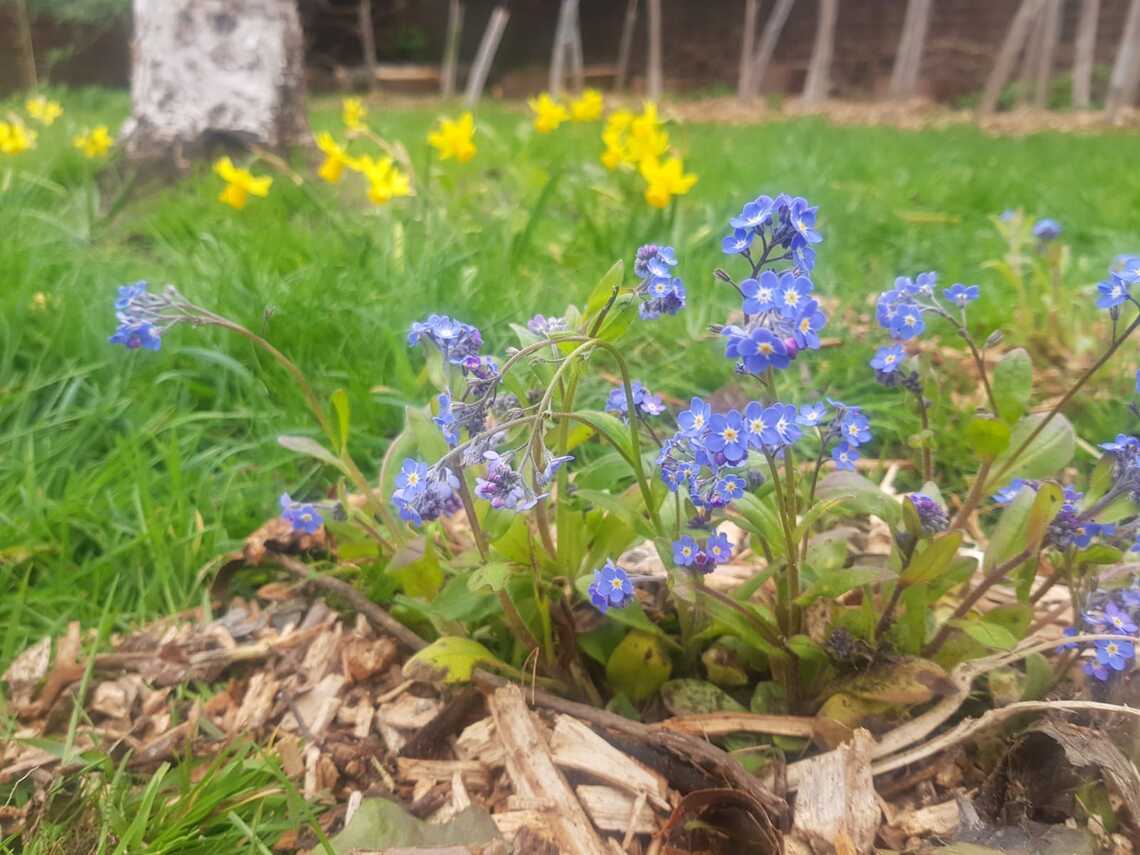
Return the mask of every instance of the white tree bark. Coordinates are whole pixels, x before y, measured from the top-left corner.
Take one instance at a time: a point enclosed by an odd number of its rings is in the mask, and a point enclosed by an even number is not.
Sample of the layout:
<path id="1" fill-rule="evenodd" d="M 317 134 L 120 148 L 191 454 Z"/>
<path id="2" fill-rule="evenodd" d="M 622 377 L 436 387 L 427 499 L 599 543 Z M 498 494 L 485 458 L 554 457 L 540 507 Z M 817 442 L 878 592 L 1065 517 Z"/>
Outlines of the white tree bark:
<path id="1" fill-rule="evenodd" d="M 133 0 L 134 33 L 132 49 L 132 113 L 120 132 L 128 155 L 134 161 L 162 161 L 179 166 L 184 159 L 226 142 L 277 148 L 299 142 L 310 136 L 304 104 L 303 40 L 295 0 Z"/>
<path id="2" fill-rule="evenodd" d="M 1075 47 L 1073 71 L 1073 106 L 1078 109 L 1088 109 L 1091 101 L 1091 82 L 1094 59 L 1100 0 L 1081 0 L 1081 8 Z"/>
<path id="3" fill-rule="evenodd" d="M 449 0 L 449 13 L 444 54 L 441 77 L 441 95 L 447 99 L 455 94 L 460 36 L 462 27 L 464 8 L 459 0 Z"/>
<path id="4" fill-rule="evenodd" d="M 1027 39 L 1043 0 L 1022 0 L 1020 5 L 1008 29 L 997 58 L 985 85 L 979 111 L 982 114 L 992 113 L 995 108 L 1002 89 L 1008 79 L 1018 55 Z"/>
<path id="5" fill-rule="evenodd" d="M 480 99 L 504 30 L 509 19 L 509 11 L 505 5 L 497 5 L 492 10 L 467 81 L 464 102 L 468 108 L 473 108 Z"/>
<path id="6" fill-rule="evenodd" d="M 776 4 L 771 11 L 764 27 L 759 45 L 756 52 L 750 72 L 751 83 L 755 94 L 759 94 L 769 65 L 784 25 L 790 13 L 794 0 L 777 0 Z"/>
<path id="7" fill-rule="evenodd" d="M 1131 0 L 1128 13 L 1111 76 L 1106 101 L 1106 114 L 1110 120 L 1114 120 L 1121 109 L 1131 104 L 1135 98 L 1137 85 L 1140 80 L 1140 0 Z"/>
<path id="8" fill-rule="evenodd" d="M 745 0 L 744 23 L 742 29 L 742 42 L 738 73 L 737 98 L 743 101 L 749 99 L 753 93 L 753 87 L 751 79 L 753 63 L 753 51 L 757 16 L 759 4 L 758 0 Z"/>
<path id="9" fill-rule="evenodd" d="M 892 73 L 889 89 L 889 95 L 894 98 L 912 98 L 916 93 L 924 46 L 928 30 L 932 5 L 931 0 L 909 0 Z"/>
<path id="10" fill-rule="evenodd" d="M 648 0 L 647 9 L 647 33 L 648 43 L 647 66 L 647 93 L 649 98 L 654 101 L 659 101 L 663 92 L 662 43 L 662 15 L 661 0 Z"/>
<path id="11" fill-rule="evenodd" d="M 1060 31 L 1061 0 L 1047 0 L 1041 26 L 1041 39 L 1035 74 L 1033 105 L 1040 109 L 1046 108 L 1047 104 L 1055 52 Z"/>
<path id="12" fill-rule="evenodd" d="M 805 104 L 817 104 L 826 99 L 830 91 L 830 73 L 833 52 L 835 28 L 838 15 L 838 0 L 819 0 L 819 16 L 814 44 L 802 98 Z"/>
<path id="13" fill-rule="evenodd" d="M 636 25 L 638 8 L 638 0 L 628 0 L 623 27 L 621 33 L 614 87 L 617 92 L 625 88 L 627 80 L 630 56 L 634 31 Z"/>

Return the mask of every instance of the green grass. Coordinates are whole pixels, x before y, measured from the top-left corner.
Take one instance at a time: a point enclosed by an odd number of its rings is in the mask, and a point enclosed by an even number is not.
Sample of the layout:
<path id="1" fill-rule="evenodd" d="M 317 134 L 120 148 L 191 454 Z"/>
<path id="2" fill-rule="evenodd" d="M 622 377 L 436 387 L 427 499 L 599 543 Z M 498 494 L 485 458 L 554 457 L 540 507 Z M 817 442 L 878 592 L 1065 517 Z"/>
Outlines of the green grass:
<path id="1" fill-rule="evenodd" d="M 379 210 L 366 205 L 360 186 L 295 185 L 278 173 L 271 196 L 237 213 L 214 201 L 220 185 L 203 164 L 181 183 L 140 182 L 120 201 L 123 178 L 115 169 L 98 177 L 70 146 L 70 129 L 98 121 L 116 125 L 128 108 L 121 93 L 61 92 L 67 112 L 59 126 L 43 130 L 37 151 L 0 161 L 0 575 L 0 660 L 6 662 L 29 641 L 76 619 L 92 624 L 107 609 L 117 629 L 202 600 L 197 571 L 273 513 L 281 490 L 312 496 L 331 484 L 330 473 L 298 461 L 274 443 L 277 434 L 312 432 L 304 405 L 282 374 L 244 343 L 217 331 L 176 330 L 158 354 L 128 353 L 105 344 L 113 325 L 111 297 L 117 284 L 138 279 L 176 283 L 186 295 L 263 333 L 304 368 L 322 395 L 346 387 L 352 401 L 356 458 L 366 472 L 374 472 L 387 439 L 400 427 L 403 403 L 425 401 L 419 358 L 403 345 L 408 323 L 431 312 L 451 313 L 482 327 L 494 348 L 511 343 L 510 323 L 581 300 L 606 269 L 647 239 L 676 245 L 691 304 L 679 317 L 648 325 L 635 336 L 637 373 L 650 387 L 683 398 L 733 382 L 720 346 L 702 333 L 736 302 L 712 277 L 726 218 L 759 192 L 788 191 L 821 205 L 822 244 L 815 278 L 819 292 L 841 298 L 844 307 L 828 332 L 844 336 L 843 312 L 868 314 L 870 298 L 898 274 L 937 269 L 945 282 L 981 282 L 985 293 L 977 314 L 987 325 L 1008 322 L 1011 296 L 981 264 L 1003 251 L 988 218 L 1009 206 L 1061 219 L 1074 252 L 1074 280 L 1091 286 L 1116 253 L 1140 250 L 1140 143 L 1124 134 L 990 138 L 969 127 L 923 132 L 833 127 L 812 118 L 752 127 L 690 124 L 672 131 L 699 183 L 668 215 L 646 209 L 631 182 L 598 166 L 598 126 L 568 126 L 549 138 L 532 135 L 518 113 L 490 104 L 479 113 L 479 156 L 468 166 L 447 165 L 427 179 L 425 134 L 440 108 L 372 109 L 372 126 L 409 147 L 421 195 Z M 860 336 L 810 359 L 811 375 L 788 374 L 789 397 L 812 397 L 823 391 L 866 405 L 875 418 L 883 456 L 907 454 L 903 439 L 916 428 L 893 394 L 875 388 L 865 364 L 881 337 Z M 1074 414 L 1091 440 L 1124 427 L 1124 409 L 1112 401 L 1088 405 Z M 338 127 L 336 104 L 314 107 L 314 128 Z M 1120 399 L 1132 385 L 1120 366 L 1106 386 Z M 298 153 L 293 166 L 311 180 L 316 163 Z M 1073 295 L 1074 306 L 1088 302 L 1087 288 Z"/>

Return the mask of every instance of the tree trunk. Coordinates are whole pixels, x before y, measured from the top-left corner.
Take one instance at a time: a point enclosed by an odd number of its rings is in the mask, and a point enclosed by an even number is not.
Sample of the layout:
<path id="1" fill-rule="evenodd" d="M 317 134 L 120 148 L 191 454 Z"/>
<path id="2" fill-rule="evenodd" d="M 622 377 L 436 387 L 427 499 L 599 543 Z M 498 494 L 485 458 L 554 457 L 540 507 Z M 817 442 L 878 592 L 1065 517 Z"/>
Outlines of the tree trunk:
<path id="1" fill-rule="evenodd" d="M 638 0 L 628 0 L 625 17 L 621 34 L 614 87 L 618 91 L 624 89 L 627 81 L 630 55 L 632 47 L 632 42 L 637 19 Z"/>
<path id="2" fill-rule="evenodd" d="M 648 12 L 647 16 L 648 28 L 648 49 L 647 92 L 649 99 L 656 101 L 660 100 L 663 88 L 662 48 L 662 25 L 661 0 L 648 0 Z"/>
<path id="3" fill-rule="evenodd" d="M 476 55 L 467 83 L 465 95 L 465 105 L 470 108 L 476 105 L 482 94 L 490 68 L 509 17 L 509 12 L 505 6 L 500 5 L 493 9 Z"/>
<path id="4" fill-rule="evenodd" d="M 1131 0 L 1126 21 L 1111 76 L 1106 101 L 1106 116 L 1113 121 L 1121 109 L 1131 104 L 1135 100 L 1137 84 L 1140 79 L 1140 0 Z"/>
<path id="5" fill-rule="evenodd" d="M 1072 99 L 1073 106 L 1078 109 L 1088 109 L 1091 102 L 1091 83 L 1095 52 L 1095 46 L 1099 12 L 1100 0 L 1081 0 L 1081 8 L 1076 39 L 1073 70 Z"/>
<path id="6" fill-rule="evenodd" d="M 303 36 L 294 0 L 133 0 L 134 35 L 132 49 L 132 113 L 120 132 L 128 157 L 137 162 L 161 162 L 181 167 L 185 157 L 203 153 L 220 142 L 279 148 L 307 139 L 310 133 L 304 105 Z"/>
<path id="7" fill-rule="evenodd" d="M 377 76 L 377 59 L 373 16 L 372 15 L 372 0 L 359 0 L 358 11 L 358 16 L 364 65 L 368 73 L 368 83 L 369 89 L 374 89 L 378 83 Z"/>
<path id="8" fill-rule="evenodd" d="M 795 0 L 777 0 L 776 5 L 770 13 L 761 36 L 760 44 L 757 49 L 750 73 L 754 93 L 759 94 L 767 69 L 775 50 L 780 35 Z"/>
<path id="9" fill-rule="evenodd" d="M 930 19 L 931 7 L 931 0 L 909 0 L 890 82 L 889 95 L 893 98 L 910 98 L 915 96 Z"/>
<path id="10" fill-rule="evenodd" d="M 1018 55 L 1025 42 L 1043 0 L 1022 0 L 1020 5 L 1008 29 L 997 58 L 985 85 L 979 111 L 983 115 L 994 111 L 1002 88 L 1008 79 Z"/>
<path id="11" fill-rule="evenodd" d="M 585 87 L 585 77 L 583 51 L 578 0 L 574 0 L 572 23 L 570 29 L 568 46 L 570 71 L 576 92 L 581 92 Z"/>
<path id="12" fill-rule="evenodd" d="M 1019 83 L 1017 95 L 1017 100 L 1019 104 L 1027 102 L 1031 99 L 1041 52 L 1045 13 L 1044 8 L 1048 0 L 1042 0 L 1041 8 L 1036 15 L 1027 37 L 1027 42 L 1021 60 L 1021 65 L 1018 77 Z"/>
<path id="13" fill-rule="evenodd" d="M 814 44 L 803 94 L 803 102 L 808 105 L 818 104 L 828 97 L 830 89 L 830 70 L 833 52 L 835 27 L 838 13 L 838 0 L 819 0 L 819 16 Z"/>
<path id="14" fill-rule="evenodd" d="M 572 0 L 561 0 L 555 30 L 547 89 L 552 97 L 557 98 L 561 95 L 563 84 L 565 59 L 567 54 L 566 44 Z"/>
<path id="15" fill-rule="evenodd" d="M 15 21 L 15 35 L 18 54 L 18 65 L 20 73 L 20 86 L 26 90 L 35 89 L 38 83 L 30 16 L 27 7 L 26 0 L 13 0 L 12 11 Z"/>
<path id="16" fill-rule="evenodd" d="M 464 10 L 461 0 L 449 0 L 449 13 L 441 78 L 441 95 L 446 98 L 454 97 L 456 84 L 458 57 Z"/>
<path id="17" fill-rule="evenodd" d="M 744 24 L 742 30 L 742 41 L 738 72 L 737 98 L 742 101 L 749 99 L 753 94 L 753 87 L 751 79 L 756 23 L 758 12 L 758 0 L 745 0 Z"/>
<path id="18" fill-rule="evenodd" d="M 1049 88 L 1060 25 L 1061 0 L 1046 0 L 1046 6 L 1043 13 L 1038 61 L 1036 68 L 1033 103 L 1038 109 L 1046 109 L 1048 102 Z"/>

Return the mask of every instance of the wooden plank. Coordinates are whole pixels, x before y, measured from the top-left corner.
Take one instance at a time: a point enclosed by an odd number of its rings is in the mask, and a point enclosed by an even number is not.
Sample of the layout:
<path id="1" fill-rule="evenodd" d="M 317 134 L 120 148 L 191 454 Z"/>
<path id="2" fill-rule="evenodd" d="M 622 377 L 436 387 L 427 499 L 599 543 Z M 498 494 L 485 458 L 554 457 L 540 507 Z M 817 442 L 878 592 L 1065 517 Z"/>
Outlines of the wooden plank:
<path id="1" fill-rule="evenodd" d="M 1105 110 L 1107 118 L 1111 121 L 1115 119 L 1121 109 L 1131 104 L 1135 97 L 1137 82 L 1140 78 L 1140 0 L 1131 0 L 1125 25 L 1123 30 L 1112 73 L 1110 78 Z"/>
<path id="2" fill-rule="evenodd" d="M 759 94 L 768 67 L 775 50 L 780 35 L 789 15 L 795 0 L 778 0 L 766 22 L 752 65 L 750 75 L 754 93 Z"/>
<path id="3" fill-rule="evenodd" d="M 888 94 L 893 98 L 910 98 L 916 94 L 923 53 L 930 22 L 931 0 L 909 0 L 894 64 Z"/>
<path id="4" fill-rule="evenodd" d="M 505 6 L 497 5 L 492 12 L 482 38 L 467 84 L 465 95 L 465 103 L 468 108 L 474 107 L 478 102 L 483 92 L 488 74 L 509 18 L 509 12 Z"/>
<path id="5" fill-rule="evenodd" d="M 809 105 L 821 103 L 828 97 L 830 89 L 830 74 L 834 45 L 834 37 L 838 13 L 838 0 L 819 0 L 819 15 L 814 43 L 802 97 L 804 103 Z"/>
<path id="6" fill-rule="evenodd" d="M 577 798 L 554 763 L 549 747 L 538 732 L 519 687 L 509 684 L 494 691 L 488 702 L 505 753 L 506 767 L 517 796 L 549 807 L 545 824 L 553 833 L 560 851 L 572 855 L 606 855 L 608 849 L 598 835 Z"/>
<path id="7" fill-rule="evenodd" d="M 755 37 L 756 22 L 758 14 L 758 0 L 745 0 L 744 24 L 742 30 L 742 41 L 738 72 L 737 98 L 743 101 L 753 96 L 753 88 L 751 79 L 752 67 L 752 59 Z"/>
<path id="8" fill-rule="evenodd" d="M 460 40 L 464 10 L 461 0 L 449 0 L 449 10 L 444 53 L 441 71 L 441 95 L 448 98 L 453 97 L 455 93 Z"/>
<path id="9" fill-rule="evenodd" d="M 1022 0 L 1022 1 L 1010 24 L 994 65 L 986 82 L 978 112 L 984 115 L 994 111 L 1002 88 L 1008 80 L 1018 54 L 1024 45 L 1043 0 Z"/>
<path id="10" fill-rule="evenodd" d="M 1074 52 L 1072 105 L 1078 109 L 1088 109 L 1091 102 L 1091 83 L 1095 52 L 1096 36 L 1100 6 L 1100 0 L 1081 0 L 1081 6 Z"/>

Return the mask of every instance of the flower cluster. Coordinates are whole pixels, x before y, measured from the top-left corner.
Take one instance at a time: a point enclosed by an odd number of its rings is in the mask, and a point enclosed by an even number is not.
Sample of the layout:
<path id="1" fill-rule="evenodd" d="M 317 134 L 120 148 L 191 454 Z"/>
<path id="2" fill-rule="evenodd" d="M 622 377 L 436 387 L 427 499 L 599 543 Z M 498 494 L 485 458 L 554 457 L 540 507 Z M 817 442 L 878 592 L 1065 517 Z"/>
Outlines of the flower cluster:
<path id="1" fill-rule="evenodd" d="M 564 318 L 556 317 L 548 317 L 541 314 L 535 314 L 527 323 L 527 328 L 533 333 L 545 337 L 550 337 L 553 333 L 565 332 L 568 328 L 567 323 Z"/>
<path id="2" fill-rule="evenodd" d="M 1110 538 L 1128 533 L 1132 527 L 1119 527 L 1113 523 L 1098 523 L 1095 518 L 1104 500 L 1090 508 L 1081 509 L 1085 494 L 1069 486 L 1064 486 L 1062 506 L 1046 531 L 1045 544 L 1060 549 L 1074 548 L 1081 549 L 1088 547 L 1095 537 Z M 992 498 L 996 505 L 1003 506 L 1012 503 L 1023 489 L 1035 492 L 1040 488 L 1042 481 L 1018 479 L 994 494 Z"/>
<path id="3" fill-rule="evenodd" d="M 528 486 L 521 472 L 515 470 L 511 465 L 511 455 L 502 455 L 493 451 L 487 451 L 483 454 L 486 464 L 485 475 L 476 479 L 475 495 L 490 502 L 492 508 L 521 512 L 531 509 L 543 496 L 535 494 Z M 553 474 L 549 465 L 548 470 Z"/>
<path id="4" fill-rule="evenodd" d="M 1099 308 L 1119 311 L 1117 307 L 1127 302 L 1136 302 L 1136 298 L 1131 294 L 1131 288 L 1140 281 L 1140 256 L 1125 256 L 1117 268 L 1109 271 L 1108 277 L 1097 285 L 1098 298 L 1095 305 Z"/>
<path id="5" fill-rule="evenodd" d="M 396 489 L 393 493 L 391 499 L 401 518 L 417 527 L 428 521 L 457 512 L 462 506 L 458 495 L 459 481 L 455 474 L 445 467 L 437 466 L 429 467 L 422 461 L 408 458 L 403 463 L 396 480 Z"/>
<path id="6" fill-rule="evenodd" d="M 91 159 L 103 156 L 113 146 L 113 140 L 106 125 L 99 125 L 93 128 L 85 129 L 73 137 L 73 147 L 83 153 L 86 158 Z"/>
<path id="7" fill-rule="evenodd" d="M 604 149 L 600 159 L 607 169 L 616 170 L 622 167 L 635 167 L 645 182 L 644 198 L 649 205 L 658 208 L 666 208 L 674 197 L 687 194 L 697 181 L 697 176 L 685 172 L 683 160 L 676 156 L 665 157 L 669 149 L 669 136 L 664 127 L 654 103 L 646 102 L 640 115 L 627 110 L 616 110 L 608 116 L 602 135 Z"/>
<path id="8" fill-rule="evenodd" d="M 159 293 L 151 293 L 147 282 L 139 281 L 118 288 L 114 306 L 117 328 L 108 341 L 113 344 L 121 344 L 130 349 L 160 350 L 161 336 L 172 327 L 180 323 L 202 324 L 210 322 L 211 318 L 208 312 L 190 303 L 172 285 L 168 285 Z"/>
<path id="9" fill-rule="evenodd" d="M 411 323 L 407 337 L 407 343 L 409 347 L 417 345 L 421 341 L 428 341 L 438 349 L 446 362 L 462 366 L 469 357 L 477 356 L 483 344 L 481 332 L 475 327 L 443 315 L 432 314 L 424 321 Z"/>
<path id="10" fill-rule="evenodd" d="M 634 594 L 632 582 L 626 572 L 608 559 L 603 567 L 595 571 L 594 578 L 588 589 L 588 595 L 593 605 L 603 614 L 611 608 L 623 608 L 632 602 Z"/>
<path id="11" fill-rule="evenodd" d="M 63 107 L 57 102 L 42 96 L 35 96 L 26 100 L 25 109 L 29 116 L 44 125 L 49 126 L 63 115 Z"/>
<path id="12" fill-rule="evenodd" d="M 218 197 L 219 201 L 239 211 L 244 208 L 250 196 L 261 198 L 267 197 L 273 181 L 272 176 L 254 176 L 248 169 L 236 167 L 228 156 L 216 160 L 213 171 L 226 183 Z"/>
<path id="13" fill-rule="evenodd" d="M 324 518 L 315 504 L 294 501 L 286 492 L 279 497 L 279 503 L 281 510 L 281 516 L 291 527 L 293 531 L 309 534 L 315 534 L 324 523 Z"/>
<path id="14" fill-rule="evenodd" d="M 909 501 L 916 511 L 921 529 L 926 535 L 934 535 L 946 530 L 949 526 L 949 518 L 944 508 L 933 498 L 920 492 L 908 495 Z"/>
<path id="15" fill-rule="evenodd" d="M 37 136 L 35 131 L 30 129 L 20 121 L 14 119 L 10 122 L 0 121 L 0 154 L 11 155 L 16 155 L 28 150 L 34 148 Z"/>
<path id="16" fill-rule="evenodd" d="M 818 350 L 821 344 L 819 334 L 826 325 L 827 318 L 812 295 L 813 285 L 810 279 L 791 270 L 778 274 L 766 269 L 756 277 L 743 280 L 738 286 L 743 298 L 744 323 L 739 325 L 725 325 L 718 330 L 727 339 L 725 357 L 737 360 L 737 372 L 760 375 L 770 369 L 784 369 L 803 350 Z"/>
<path id="17" fill-rule="evenodd" d="M 362 176 L 368 183 L 367 197 L 376 205 L 383 205 L 394 199 L 412 195 L 411 180 L 408 173 L 400 168 L 389 154 L 377 158 L 367 154 L 356 156 L 350 154 L 347 145 L 342 145 L 328 132 L 320 132 L 315 139 L 317 147 L 325 156 L 317 174 L 323 180 L 332 184 L 338 183 L 347 170 Z M 355 99 L 345 99 L 345 123 L 350 136 L 367 136 L 383 148 L 388 149 L 385 143 L 369 131 L 363 123 L 363 106 L 358 117 L 356 107 L 350 107 L 349 102 L 360 103 Z M 452 149 L 452 155 L 468 154 L 466 149 Z M 473 145 L 469 153 L 474 154 Z"/>
<path id="18" fill-rule="evenodd" d="M 642 301 L 639 307 L 640 318 L 647 320 L 656 319 L 663 314 L 675 315 L 684 307 L 686 300 L 686 291 L 681 278 L 674 276 L 672 270 L 678 263 L 673 247 L 647 244 L 637 249 L 634 265 L 635 274 L 641 280 L 636 290 Z"/>
<path id="19" fill-rule="evenodd" d="M 1100 444 L 1100 448 L 1112 458 L 1112 486 L 1109 492 L 1111 498 L 1127 494 L 1134 503 L 1140 504 L 1140 441 L 1137 437 L 1125 434 L 1118 434 L 1115 440 Z"/>
<path id="20" fill-rule="evenodd" d="M 1061 234 L 1063 230 L 1061 224 L 1055 220 L 1050 218 L 1042 218 L 1036 222 L 1033 228 L 1033 235 L 1042 243 L 1047 243 L 1057 239 Z"/>
<path id="21" fill-rule="evenodd" d="M 733 547 L 727 535 L 723 533 L 717 533 L 708 537 L 703 545 L 687 534 L 672 543 L 674 563 L 682 567 L 688 567 L 704 574 L 710 573 L 719 564 L 727 562 L 732 556 Z"/>
<path id="22" fill-rule="evenodd" d="M 767 262 L 791 259 L 800 272 L 807 273 L 814 269 L 815 253 L 811 246 L 823 240 L 815 226 L 818 208 L 810 205 L 804 198 L 780 194 L 775 197 L 762 195 L 745 204 L 738 215 L 730 219 L 731 232 L 722 241 L 722 250 L 727 255 L 741 254 L 750 261 L 757 270 Z M 783 250 L 783 255 L 778 258 L 769 258 L 772 252 Z M 760 245 L 759 251 L 754 248 L 758 240 Z"/>
<path id="23" fill-rule="evenodd" d="M 656 416 L 665 412 L 665 407 L 660 396 L 652 394 L 639 380 L 633 380 L 630 385 L 634 405 L 638 412 L 645 416 Z M 624 386 L 619 385 L 610 390 L 605 407 L 605 411 L 627 419 L 629 413 L 628 408 L 629 402 L 627 398 Z"/>
<path id="24" fill-rule="evenodd" d="M 436 128 L 429 132 L 426 140 L 437 152 L 442 160 L 454 159 L 462 163 L 470 160 L 477 154 L 474 139 L 476 130 L 472 113 L 466 112 L 455 119 L 441 118 Z"/>
<path id="25" fill-rule="evenodd" d="M 913 278 L 902 276 L 896 278 L 893 288 L 880 294 L 876 306 L 876 315 L 879 325 L 887 330 L 895 340 L 904 341 L 914 338 L 925 330 L 925 314 L 932 313 L 947 318 L 957 326 L 961 325 L 941 302 L 937 294 L 937 273 L 925 272 Z M 969 304 L 980 296 L 980 286 L 968 286 L 957 283 L 942 291 L 942 297 L 964 313 Z M 893 369 L 883 366 L 888 371 Z"/>
<path id="26" fill-rule="evenodd" d="M 1077 625 L 1064 629 L 1064 636 L 1069 637 L 1085 634 L 1100 634 L 1138 637 L 1137 621 L 1140 617 L 1140 591 L 1135 586 L 1108 591 L 1096 591 L 1090 597 L 1088 606 L 1078 619 Z M 1094 642 L 1091 649 L 1092 657 L 1084 659 L 1083 668 L 1086 674 L 1102 682 L 1110 680 L 1114 675 L 1130 670 L 1135 660 L 1135 642 L 1123 639 L 1101 639 Z M 1074 641 L 1061 645 L 1062 649 L 1079 649 Z"/>

